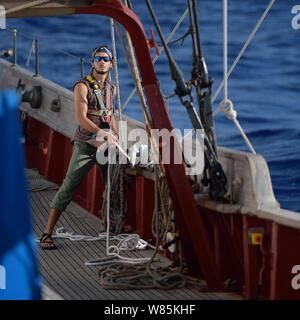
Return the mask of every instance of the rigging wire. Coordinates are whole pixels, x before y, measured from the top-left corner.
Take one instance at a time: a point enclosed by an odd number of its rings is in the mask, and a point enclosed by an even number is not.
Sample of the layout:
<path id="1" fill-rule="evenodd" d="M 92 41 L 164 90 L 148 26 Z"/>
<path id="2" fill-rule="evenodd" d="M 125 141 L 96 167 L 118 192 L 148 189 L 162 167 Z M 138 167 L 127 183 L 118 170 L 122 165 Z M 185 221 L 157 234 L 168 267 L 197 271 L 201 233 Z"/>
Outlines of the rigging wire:
<path id="1" fill-rule="evenodd" d="M 38 39 L 40 43 L 42 42 L 44 47 L 52 50 L 63 54 L 72 58 L 78 61 L 78 60 L 82 59 L 81 58 L 70 53 L 64 50 L 60 49 L 54 48 L 51 46 L 46 44 L 46 41 L 48 40 L 41 38 L 34 38 L 31 36 L 25 33 L 18 30 L 18 35 L 20 35 L 27 39 L 32 40 Z M 13 33 L 14 31 L 14 30 L 7 27 L 5 30 L 9 31 Z M 89 64 L 91 64 L 85 61 L 84 62 L 84 63 Z"/>
<path id="2" fill-rule="evenodd" d="M 113 62 L 115 77 L 116 84 L 117 90 L 117 101 L 120 119 L 121 121 L 122 119 L 121 106 L 120 97 L 120 93 L 119 80 L 118 71 L 117 56 L 115 40 L 114 25 L 114 21 L 111 17 L 110 19 L 111 35 L 112 40 L 113 58 L 114 56 Z"/>
<path id="3" fill-rule="evenodd" d="M 166 41 L 168 43 L 175 33 L 187 14 L 189 10 L 187 8 L 175 26 L 167 38 Z M 122 110 L 126 107 L 135 93 L 136 92 L 136 88 L 134 88 L 126 100 L 122 107 Z M 157 53 L 156 55 L 152 61 L 154 65 L 155 64 L 160 55 L 164 50 L 163 46 L 159 51 L 159 56 Z"/>
<path id="4" fill-rule="evenodd" d="M 255 34 L 264 20 L 266 16 L 270 10 L 273 5 L 275 1 L 276 0 L 271 0 L 269 4 L 265 10 L 263 14 L 257 23 L 254 28 L 243 47 L 236 58 L 227 74 L 227 78 L 229 78 L 229 77 L 239 61 L 245 51 L 252 40 Z M 224 79 L 222 82 L 216 91 L 216 92 L 212 98 L 212 104 L 223 87 L 224 85 Z M 219 108 L 215 110 L 213 114 L 215 115 L 221 110 L 220 106 Z"/>
<path id="5" fill-rule="evenodd" d="M 249 37 L 233 63 L 230 68 L 227 74 L 226 79 L 228 79 L 231 74 L 239 61 L 250 43 L 252 40 L 255 34 L 264 20 L 266 16 L 269 12 L 275 1 L 276 0 L 271 0 L 264 12 L 255 26 Z M 211 100 L 211 103 L 213 103 L 217 97 L 224 85 L 224 78 L 213 96 Z M 213 113 L 214 117 L 219 111 L 221 111 L 224 106 L 220 105 Z M 239 130 L 241 133 L 242 128 L 240 126 Z"/>

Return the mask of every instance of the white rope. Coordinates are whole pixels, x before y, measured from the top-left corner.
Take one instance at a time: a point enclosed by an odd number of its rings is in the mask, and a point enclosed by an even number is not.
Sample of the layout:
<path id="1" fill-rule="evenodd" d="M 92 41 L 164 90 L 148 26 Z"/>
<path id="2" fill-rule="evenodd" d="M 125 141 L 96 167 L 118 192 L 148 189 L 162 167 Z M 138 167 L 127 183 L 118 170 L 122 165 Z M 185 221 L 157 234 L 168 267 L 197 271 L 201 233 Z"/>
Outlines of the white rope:
<path id="1" fill-rule="evenodd" d="M 120 254 L 123 251 L 132 251 L 137 249 L 140 250 L 146 249 L 148 247 L 156 250 L 156 247 L 151 245 L 144 240 L 140 238 L 140 236 L 136 234 L 121 234 L 113 236 L 109 234 L 110 224 L 110 179 L 110 172 L 111 152 L 109 152 L 109 159 L 107 177 L 107 185 L 108 189 L 107 196 L 107 231 L 101 233 L 97 236 L 93 236 L 76 234 L 74 232 L 70 232 L 64 227 L 60 227 L 56 229 L 56 233 L 51 238 L 63 238 L 68 239 L 72 241 L 97 241 L 106 240 L 106 252 L 107 256 L 86 261 L 84 265 L 101 265 L 113 262 L 111 260 L 117 259 L 116 262 L 129 263 L 135 264 L 138 263 L 149 262 L 152 258 L 133 258 L 125 257 Z M 112 241 L 119 241 L 118 245 L 110 245 L 109 242 Z M 159 246 L 158 250 L 163 250 L 161 246 Z M 40 241 L 39 239 L 36 239 L 36 243 Z M 155 261 L 159 261 L 159 259 L 155 259 Z"/>
<path id="2" fill-rule="evenodd" d="M 227 0 L 223 0 L 223 73 L 224 81 L 223 79 L 224 85 L 224 101 L 226 104 L 228 97 L 227 76 L 227 45 L 228 47 L 227 38 Z"/>
<path id="3" fill-rule="evenodd" d="M 246 143 L 250 150 L 255 156 L 256 154 L 256 152 L 251 143 L 247 137 L 245 133 L 242 128 L 237 119 L 237 113 L 233 108 L 233 104 L 231 100 L 227 99 L 227 103 L 224 103 L 224 100 L 221 102 L 219 106 L 220 110 L 223 110 L 226 115 L 228 119 L 233 121 L 240 133 L 242 137 Z M 228 107 L 225 106 L 228 105 Z"/>
<path id="4" fill-rule="evenodd" d="M 137 239 L 139 240 L 136 245 L 137 246 L 133 246 L 132 242 L 129 242 L 129 245 L 126 244 L 126 240 L 128 237 L 131 241 L 131 238 L 136 238 L 137 235 L 133 234 L 133 235 L 124 234 L 114 235 L 110 235 L 105 232 L 99 233 L 98 236 L 83 235 L 77 234 L 72 231 L 68 231 L 65 227 L 59 227 L 58 229 L 57 227 L 55 234 L 51 237 L 54 238 L 63 238 L 68 239 L 71 241 L 98 241 L 107 240 L 107 235 L 109 236 L 109 240 L 112 241 L 118 241 L 122 244 L 119 245 L 120 250 L 132 250 L 137 249 L 142 250 L 146 248 L 147 247 L 153 248 L 154 250 L 155 247 L 151 245 L 144 240 L 142 239 Z"/>
<path id="5" fill-rule="evenodd" d="M 26 62 L 26 66 L 29 66 L 31 57 L 33 52 L 34 54 L 35 52 L 35 41 L 33 38 L 32 43 L 29 54 L 28 58 Z"/>
<path id="6" fill-rule="evenodd" d="M 238 129 L 247 145 L 252 153 L 256 154 L 255 150 L 250 142 L 237 119 L 237 112 L 233 109 L 233 105 L 232 101 L 228 99 L 228 93 L 227 78 L 228 80 L 227 71 L 227 62 L 228 56 L 227 52 L 228 44 L 227 38 L 228 18 L 228 11 L 227 0 L 223 0 L 223 69 L 224 97 L 219 106 L 219 109 L 223 110 L 226 115 L 228 119 L 232 120 Z"/>
<path id="7" fill-rule="evenodd" d="M 276 0 L 271 0 L 269 4 L 262 15 L 248 39 L 235 60 L 226 76 L 225 81 L 223 80 L 213 97 L 212 97 L 211 102 L 213 105 L 213 103 L 221 90 L 223 87 L 226 80 L 227 83 L 227 80 L 236 66 L 255 34 L 265 18 L 275 1 Z M 238 121 L 237 120 L 234 122 L 238 129 L 241 133 L 243 137 L 250 149 L 254 154 L 256 154 L 251 144 L 249 145 L 250 142 L 246 136 L 240 125 Z M 224 110 L 226 110 L 225 107 L 224 101 L 222 101 L 219 106 L 213 113 L 214 117 L 219 111 Z M 236 113 L 237 112 L 233 110 L 235 113 L 235 118 L 234 116 L 234 112 L 233 115 L 231 110 L 233 109 L 229 107 L 229 108 L 225 113 L 227 112 L 227 118 L 228 116 L 233 119 L 236 118 Z M 224 91 L 227 98 L 227 86 L 225 90 Z M 232 105 L 232 102 L 226 98 L 227 99 L 227 103 L 231 103 Z M 189 133 L 183 137 L 184 139 Z M 227 20 L 227 16 L 226 14 L 226 18 Z"/>
<path id="8" fill-rule="evenodd" d="M 135 234 L 129 235 L 125 238 L 120 241 L 118 245 L 109 245 L 110 215 L 110 189 L 111 185 L 110 176 L 110 170 L 111 156 L 112 154 L 109 149 L 107 177 L 107 186 L 108 190 L 107 195 L 107 217 L 106 246 L 106 252 L 107 256 L 111 256 L 116 257 L 128 263 L 141 263 L 150 261 L 150 258 L 131 258 L 120 255 L 120 251 L 124 250 L 124 246 L 128 250 L 134 250 L 137 246 L 140 239 L 139 235 Z"/>
<path id="9" fill-rule="evenodd" d="M 261 17 L 250 35 L 245 44 L 239 53 L 237 57 L 231 67 L 227 75 L 227 79 L 228 79 L 240 59 L 257 31 L 260 26 L 268 13 L 275 1 L 276 0 L 271 0 L 269 4 Z M 223 87 L 224 85 L 224 81 L 222 81 L 222 82 L 216 91 L 212 99 L 212 104 L 216 98 Z M 216 115 L 221 109 L 220 107 L 214 111 L 213 115 Z"/>
<path id="10" fill-rule="evenodd" d="M 71 241 L 104 241 L 108 239 L 110 241 L 119 241 L 118 245 L 114 246 L 118 249 L 113 251 L 114 254 L 117 250 L 118 254 L 122 251 L 145 250 L 148 247 L 152 249 L 156 249 L 156 247 L 151 245 L 137 235 L 135 234 L 129 235 L 127 234 L 111 235 L 106 232 L 99 233 L 97 236 L 92 236 L 88 235 L 78 234 L 72 231 L 69 231 L 63 226 L 56 229 L 55 234 L 51 235 L 53 239 L 67 239 Z M 84 265 L 97 265 L 104 264 L 111 260 L 119 258 L 115 254 L 104 257 L 88 260 Z M 108 246 L 109 251 L 115 249 L 112 245 L 110 249 Z M 36 243 L 40 241 L 39 239 L 35 239 Z M 162 250 L 161 246 L 159 249 Z M 128 262 L 127 260 L 123 262 Z"/>

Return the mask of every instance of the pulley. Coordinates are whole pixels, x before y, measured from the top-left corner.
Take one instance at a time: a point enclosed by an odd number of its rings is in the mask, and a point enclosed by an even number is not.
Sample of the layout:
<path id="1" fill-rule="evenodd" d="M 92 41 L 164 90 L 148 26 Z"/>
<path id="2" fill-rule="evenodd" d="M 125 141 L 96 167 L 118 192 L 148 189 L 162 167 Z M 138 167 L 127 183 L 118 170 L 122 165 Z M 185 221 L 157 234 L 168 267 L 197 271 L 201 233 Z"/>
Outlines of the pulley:
<path id="1" fill-rule="evenodd" d="M 25 91 L 22 95 L 22 102 L 28 102 L 33 109 L 38 109 L 41 107 L 42 101 L 42 87 L 40 86 L 35 86 L 29 91 Z"/>

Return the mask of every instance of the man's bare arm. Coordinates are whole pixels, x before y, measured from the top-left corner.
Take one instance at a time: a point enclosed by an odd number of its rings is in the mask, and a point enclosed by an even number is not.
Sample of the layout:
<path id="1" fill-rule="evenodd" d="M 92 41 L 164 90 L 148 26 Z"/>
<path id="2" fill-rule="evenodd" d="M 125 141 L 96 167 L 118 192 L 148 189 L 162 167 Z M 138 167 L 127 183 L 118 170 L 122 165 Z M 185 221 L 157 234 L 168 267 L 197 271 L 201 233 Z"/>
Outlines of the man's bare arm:
<path id="1" fill-rule="evenodd" d="M 88 106 L 87 96 L 88 90 L 85 84 L 81 83 L 79 83 L 75 86 L 74 91 L 74 97 L 75 109 L 77 121 L 80 126 L 81 127 L 93 133 L 97 133 L 100 129 L 97 125 L 92 122 L 87 116 Z"/>

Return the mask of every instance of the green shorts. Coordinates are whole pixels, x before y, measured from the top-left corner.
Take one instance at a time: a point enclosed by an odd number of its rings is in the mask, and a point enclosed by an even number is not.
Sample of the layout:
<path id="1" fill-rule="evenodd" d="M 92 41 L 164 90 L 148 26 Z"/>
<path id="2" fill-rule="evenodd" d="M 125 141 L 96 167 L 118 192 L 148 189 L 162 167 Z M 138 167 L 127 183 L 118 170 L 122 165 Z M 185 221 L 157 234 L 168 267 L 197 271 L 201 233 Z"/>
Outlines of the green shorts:
<path id="1" fill-rule="evenodd" d="M 50 207 L 59 211 L 64 211 L 65 209 L 71 201 L 73 196 L 78 189 L 84 179 L 86 175 L 92 167 L 96 164 L 101 170 L 103 182 L 106 184 L 107 180 L 107 172 L 108 164 L 101 165 L 97 162 L 96 157 L 97 148 L 87 143 L 79 141 L 74 141 L 74 145 L 75 147 L 71 158 L 66 176 L 60 188 L 56 194 L 51 204 Z"/>

